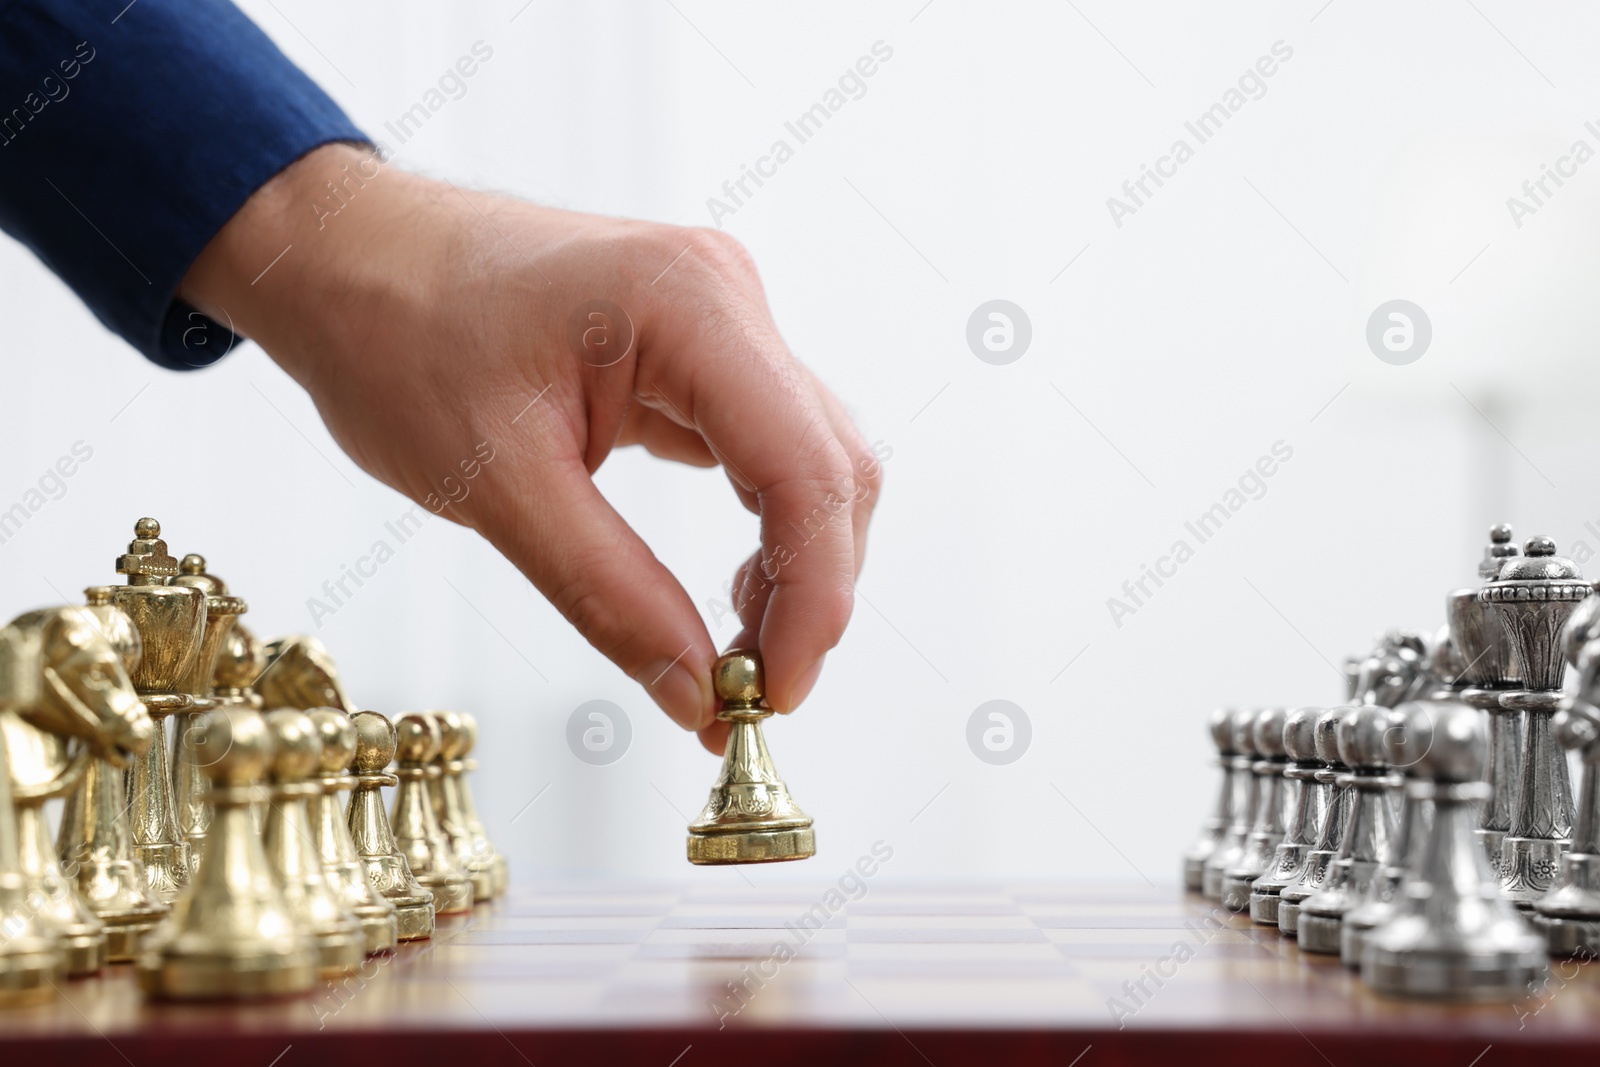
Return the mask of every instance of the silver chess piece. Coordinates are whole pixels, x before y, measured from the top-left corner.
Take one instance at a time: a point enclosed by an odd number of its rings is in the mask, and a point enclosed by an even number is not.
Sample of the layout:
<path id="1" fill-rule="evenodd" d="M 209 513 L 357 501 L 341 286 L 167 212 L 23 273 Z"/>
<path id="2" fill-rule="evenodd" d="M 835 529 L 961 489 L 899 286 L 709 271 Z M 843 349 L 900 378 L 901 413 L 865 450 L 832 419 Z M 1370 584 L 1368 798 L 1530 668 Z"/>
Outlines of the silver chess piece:
<path id="1" fill-rule="evenodd" d="M 1332 862 L 1338 854 L 1352 787 L 1339 781 L 1348 769 L 1341 759 L 1337 744 L 1337 728 L 1343 716 L 1357 710 L 1351 706 L 1341 706 L 1324 710 L 1314 723 L 1314 749 L 1323 766 L 1313 772 L 1315 781 L 1326 790 L 1326 802 L 1313 845 L 1296 877 L 1280 890 L 1277 912 L 1279 931 L 1286 936 L 1297 937 L 1300 906 L 1320 890 Z"/>
<path id="2" fill-rule="evenodd" d="M 1336 734 L 1340 760 L 1350 768 L 1338 781 L 1350 789 L 1339 853 L 1330 866 L 1321 889 L 1301 904 L 1297 934 L 1302 951 L 1339 954 L 1342 917 L 1364 901 L 1395 834 L 1394 814 L 1389 802 L 1390 772 L 1384 757 L 1384 737 L 1389 727 L 1389 708 L 1366 704 L 1341 718 Z"/>
<path id="3" fill-rule="evenodd" d="M 1221 903 L 1231 911 L 1244 911 L 1249 907 L 1252 884 L 1271 866 L 1277 845 L 1283 840 L 1287 812 L 1295 801 L 1288 795 L 1290 783 L 1283 775 L 1288 763 L 1284 740 L 1284 725 L 1288 710 L 1280 708 L 1262 710 L 1256 717 L 1251 731 L 1258 757 L 1252 764 L 1251 772 L 1257 779 L 1257 799 L 1254 822 L 1237 862 L 1224 871 Z"/>
<path id="4" fill-rule="evenodd" d="M 1502 841 L 1509 831 L 1521 757 L 1523 720 L 1521 711 L 1500 707 L 1501 693 L 1518 687 L 1520 679 L 1515 646 L 1497 611 L 1479 597 L 1479 587 L 1457 589 L 1446 597 L 1447 624 L 1462 661 L 1461 676 L 1464 683 L 1458 698 L 1488 715 L 1488 760 L 1486 778 L 1491 793 L 1482 810 L 1479 835 L 1492 868 L 1498 870 Z M 1478 566 L 1478 577 L 1485 582 L 1495 580 L 1507 560 L 1521 554 L 1512 540 L 1511 526 L 1501 524 L 1490 529 L 1490 541 Z"/>
<path id="5" fill-rule="evenodd" d="M 1232 761 L 1235 755 L 1231 721 L 1232 709 L 1215 709 L 1208 718 L 1208 730 L 1217 749 L 1216 765 L 1221 769 L 1219 794 L 1212 814 L 1204 823 L 1197 839 L 1185 855 L 1184 864 L 1185 889 L 1189 892 L 1198 893 L 1202 891 L 1205 863 L 1216 850 L 1230 822 L 1236 777 Z"/>
<path id="6" fill-rule="evenodd" d="M 1600 710 L 1594 703 L 1600 696 L 1600 639 L 1587 644 L 1577 657 L 1578 691 L 1569 706 L 1557 713 L 1552 726 L 1563 747 L 1579 752 L 1582 763 L 1576 823 L 1570 850 L 1562 856 L 1560 870 L 1553 888 L 1534 904 L 1533 922 L 1544 935 L 1551 955 L 1592 959 L 1600 952 Z"/>
<path id="7" fill-rule="evenodd" d="M 1515 643 L 1521 686 L 1499 694 L 1500 707 L 1523 713 L 1523 742 L 1510 830 L 1503 842 L 1499 870 L 1501 888 L 1519 908 L 1526 910 L 1553 885 L 1562 854 L 1570 843 L 1574 816 L 1566 756 L 1552 730 L 1551 721 L 1562 702 L 1561 688 L 1566 662 L 1561 633 L 1567 621 L 1592 590 L 1573 561 L 1557 555 L 1553 540 L 1536 536 L 1525 543 L 1523 556 L 1508 558 L 1497 577 L 1480 590 L 1479 599 L 1492 607 Z"/>
<path id="8" fill-rule="evenodd" d="M 1323 709 L 1306 707 L 1292 710 L 1285 717 L 1283 734 L 1284 746 L 1289 761 L 1284 770 L 1289 815 L 1283 840 L 1276 846 L 1272 863 L 1251 885 L 1250 916 L 1256 923 L 1277 927 L 1281 891 L 1298 879 L 1313 848 L 1334 787 L 1332 781 L 1319 781 L 1318 772 L 1326 769 L 1326 763 L 1316 754 L 1315 727 Z"/>
<path id="9" fill-rule="evenodd" d="M 1215 848 L 1205 862 L 1202 873 L 1202 894 L 1209 899 L 1220 901 L 1225 871 L 1236 863 L 1241 856 L 1254 819 L 1257 793 L 1257 779 L 1251 770 L 1256 755 L 1253 733 L 1255 710 L 1237 709 L 1230 714 L 1229 725 L 1233 754 L 1231 758 L 1233 795 L 1229 807 L 1229 822 Z"/>
<path id="10" fill-rule="evenodd" d="M 1379 993 L 1394 995 L 1487 999 L 1521 994 L 1545 967 L 1544 944 L 1501 893 L 1477 837 L 1477 805 L 1487 798 L 1490 786 L 1481 780 L 1486 762 L 1486 731 L 1481 712 L 1463 702 L 1435 701 L 1399 709 L 1408 717 L 1407 734 L 1429 737 L 1427 747 L 1412 766 L 1411 790 L 1432 804 L 1433 826 L 1403 884 L 1395 915 L 1369 935 L 1361 964 L 1362 978 Z"/>
<path id="11" fill-rule="evenodd" d="M 1366 943 L 1372 932 L 1394 916 L 1406 873 L 1414 867 L 1432 829 L 1432 809 L 1430 800 L 1409 788 L 1415 766 L 1431 744 L 1431 730 L 1413 729 L 1410 714 L 1399 709 L 1390 709 L 1383 739 L 1385 760 L 1394 772 L 1391 788 L 1400 792 L 1399 822 L 1387 853 L 1363 902 L 1343 916 L 1340 932 L 1340 954 L 1344 965 L 1358 969 Z M 1402 708 L 1427 707 L 1425 702 Z"/>

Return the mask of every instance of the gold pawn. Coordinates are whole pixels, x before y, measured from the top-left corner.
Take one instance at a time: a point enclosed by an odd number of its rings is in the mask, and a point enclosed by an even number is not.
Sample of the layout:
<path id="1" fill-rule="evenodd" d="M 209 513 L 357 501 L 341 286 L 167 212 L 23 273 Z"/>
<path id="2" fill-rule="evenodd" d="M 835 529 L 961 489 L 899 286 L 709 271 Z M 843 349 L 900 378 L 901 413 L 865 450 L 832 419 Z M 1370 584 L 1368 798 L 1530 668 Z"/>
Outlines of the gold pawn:
<path id="1" fill-rule="evenodd" d="M 315 724 L 303 711 L 277 708 L 262 716 L 273 742 L 273 759 L 269 773 L 273 796 L 262 839 L 270 863 L 280 879 L 285 898 L 300 928 L 310 935 L 316 947 L 320 972 L 325 977 L 334 977 L 358 967 L 364 957 L 362 932 L 358 923 L 326 879 L 307 810 L 307 799 L 321 794 L 321 783 L 310 780 L 321 764 L 321 741 Z"/>
<path id="2" fill-rule="evenodd" d="M 718 659 L 713 669 L 714 690 L 722 706 L 716 718 L 731 723 L 722 768 L 699 817 L 690 825 L 686 852 L 691 863 L 708 865 L 771 862 L 809 858 L 816 852 L 811 818 L 796 805 L 778 774 L 767 749 L 760 722 L 774 713 L 764 700 L 764 680 L 760 653 L 751 650 L 733 649 Z"/>
<path id="3" fill-rule="evenodd" d="M 466 741 L 459 764 L 460 770 L 453 773 L 462 810 L 474 842 L 482 842 L 492 856 L 493 896 L 498 898 L 504 894 L 510 881 L 507 858 L 498 851 L 488 839 L 487 831 L 479 816 L 467 775 L 477 769 L 477 762 L 471 758 L 478 736 L 478 725 L 474 716 L 463 711 L 459 716 Z M 479 846 L 475 844 L 473 849 L 478 852 Z"/>
<path id="4" fill-rule="evenodd" d="M 395 840 L 417 880 L 433 893 L 435 910 L 440 915 L 470 912 L 473 902 L 472 884 L 460 867 L 435 818 L 427 783 L 440 772 L 432 763 L 439 751 L 441 734 L 437 723 L 428 712 L 406 712 L 396 718 L 397 745 L 396 750 L 398 786 L 391 817 Z"/>
<path id="5" fill-rule="evenodd" d="M 497 896 L 493 850 L 486 838 L 473 834 L 460 795 L 461 774 L 466 767 L 462 758 L 471 742 L 461 715 L 452 711 L 433 711 L 429 713 L 440 729 L 440 747 L 430 770 L 427 787 L 431 804 L 438 827 L 446 839 L 458 864 L 472 882 L 474 902 L 485 902 Z"/>
<path id="6" fill-rule="evenodd" d="M 358 858 L 339 795 L 355 786 L 356 780 L 347 772 L 357 750 L 357 730 L 349 715 L 341 710 L 324 708 L 308 712 L 322 743 L 319 784 L 322 792 L 307 799 L 308 815 L 329 884 L 361 925 L 366 954 L 389 953 L 397 946 L 396 908 L 369 883 L 364 867 Z"/>
<path id="7" fill-rule="evenodd" d="M 168 920 L 147 941 L 137 963 L 140 988 L 150 995 L 173 999 L 223 999 L 290 994 L 310 990 L 318 977 L 315 945 L 298 927 L 299 918 L 286 902 L 277 876 L 252 825 L 249 809 L 267 791 L 259 784 L 272 763 L 272 738 L 260 714 L 231 707 L 206 713 L 196 725 L 195 752 L 212 785 L 208 798 L 214 813 L 196 875 L 178 899 Z"/>
<path id="8" fill-rule="evenodd" d="M 380 713 L 365 711 L 351 715 L 357 731 L 356 751 L 352 766 L 357 781 L 346 813 L 353 843 L 370 884 L 395 906 L 398 940 L 405 941 L 430 938 L 435 928 L 434 897 L 416 880 L 396 843 L 381 794 L 382 787 L 398 785 L 399 779 L 385 770 L 396 754 L 397 738 L 395 727 Z"/>

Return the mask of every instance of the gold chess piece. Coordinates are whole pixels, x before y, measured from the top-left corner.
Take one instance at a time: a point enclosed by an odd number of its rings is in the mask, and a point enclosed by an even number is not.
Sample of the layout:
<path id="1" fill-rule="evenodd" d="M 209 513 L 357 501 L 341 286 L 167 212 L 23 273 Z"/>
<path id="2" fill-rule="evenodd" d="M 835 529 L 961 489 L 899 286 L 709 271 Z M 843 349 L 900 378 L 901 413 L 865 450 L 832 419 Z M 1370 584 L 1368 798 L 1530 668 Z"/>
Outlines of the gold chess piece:
<path id="1" fill-rule="evenodd" d="M 9 778 L 18 852 L 28 897 L 43 924 L 59 937 L 68 975 L 97 972 L 107 960 L 107 938 L 104 924 L 82 900 L 61 867 L 48 834 L 43 804 L 73 791 L 98 756 L 124 767 L 152 742 L 153 728 L 123 667 L 122 658 L 99 631 L 96 617 L 83 608 L 65 607 L 26 613 L 4 629 L 0 647 L 1 694 L 0 733 L 6 734 L 8 758 L 0 773 Z"/>
<path id="2" fill-rule="evenodd" d="M 240 622 L 236 622 L 224 637 L 213 669 L 212 695 L 219 705 L 262 710 L 264 702 L 254 686 L 266 665 L 265 651 L 260 641 Z"/>
<path id="3" fill-rule="evenodd" d="M 416 879 L 433 893 L 436 913 L 442 915 L 470 912 L 473 902 L 473 885 L 457 862 L 452 847 L 439 828 L 429 794 L 428 779 L 441 773 L 433 763 L 440 749 L 441 735 L 437 722 L 429 712 L 405 712 L 395 719 L 398 786 L 390 819 L 395 840 Z"/>
<path id="4" fill-rule="evenodd" d="M 812 820 L 793 802 L 770 757 L 760 723 L 774 712 L 765 704 L 762 664 L 759 652 L 734 648 L 719 658 L 713 668 L 714 690 L 722 706 L 716 717 L 731 724 L 723 764 L 701 815 L 688 827 L 687 858 L 694 864 L 738 864 L 805 859 L 816 853 Z"/>
<path id="5" fill-rule="evenodd" d="M 356 754 L 357 730 L 349 715 L 339 709 L 323 708 L 308 712 L 322 743 L 318 794 L 307 798 L 308 815 L 326 877 L 343 904 L 360 923 L 366 955 L 391 952 L 397 943 L 396 907 L 372 886 L 358 857 L 339 795 L 355 786 L 357 780 L 347 772 Z"/>
<path id="6" fill-rule="evenodd" d="M 331 707 L 350 712 L 356 710 L 346 697 L 331 655 L 317 638 L 306 635 L 294 635 L 273 640 L 263 647 L 268 662 L 254 685 L 268 707 L 307 710 L 319 707 Z"/>
<path id="7" fill-rule="evenodd" d="M 140 518 L 135 525 L 135 538 L 116 562 L 117 572 L 127 576 L 127 585 L 113 587 L 113 602 L 128 614 L 140 635 L 144 652 L 133 681 L 156 728 L 156 740 L 133 767 L 128 777 L 131 823 L 137 856 L 144 865 L 149 885 L 162 900 L 171 903 L 188 879 L 190 869 L 189 848 L 179 830 L 174 807 L 165 726 L 166 717 L 191 709 L 195 698 L 179 689 L 190 676 L 200 652 L 206 618 L 206 593 L 195 586 L 169 584 L 179 573 L 179 566 L 160 537 L 160 524 L 153 518 Z"/>
<path id="8" fill-rule="evenodd" d="M 465 743 L 456 767 L 447 769 L 454 780 L 462 814 L 465 819 L 468 832 L 474 842 L 481 842 L 492 858 L 492 897 L 497 898 L 505 893 L 509 880 L 508 861 L 488 840 L 486 828 L 479 817 L 467 775 L 476 770 L 477 762 L 470 758 L 478 737 L 478 725 L 475 717 L 462 711 L 458 715 L 465 738 Z M 479 845 L 473 844 L 475 855 L 480 852 Z"/>
<path id="9" fill-rule="evenodd" d="M 0 936 L 0 1006 L 16 1001 L 48 998 L 54 991 L 54 982 L 61 976 L 63 957 L 55 931 L 44 923 L 36 910 L 22 869 L 11 797 L 9 773 L 0 773 L 0 912 L 4 936 Z M 0 731 L 0 769 L 9 763 L 4 731 Z"/>
<path id="10" fill-rule="evenodd" d="M 457 863 L 472 883 L 474 902 L 485 902 L 498 895 L 493 849 L 485 837 L 472 831 L 461 797 L 461 776 L 465 768 L 464 756 L 474 739 L 467 733 L 461 714 L 451 711 L 433 711 L 428 713 L 439 727 L 440 745 L 426 781 L 430 802 L 438 827 L 448 843 Z"/>
<path id="11" fill-rule="evenodd" d="M 176 715 L 172 746 L 173 802 L 178 828 L 188 847 L 191 875 L 198 860 L 211 813 L 203 798 L 206 787 L 203 773 L 195 762 L 192 750 L 192 728 L 197 714 L 218 706 L 219 702 L 213 695 L 213 675 L 224 641 L 247 606 L 242 598 L 229 595 L 224 581 L 207 572 L 205 558 L 197 554 L 188 554 L 179 563 L 179 574 L 170 584 L 200 589 L 205 595 L 205 623 L 199 652 L 191 669 L 179 685 L 181 691 L 191 696 L 194 702 L 190 709 Z"/>
<path id="12" fill-rule="evenodd" d="M 397 731 L 383 715 L 365 710 L 350 716 L 357 732 L 355 756 L 351 764 L 357 778 L 347 814 L 351 837 L 369 883 L 395 907 L 398 939 L 404 941 L 431 938 L 435 927 L 434 896 L 415 879 L 395 840 L 381 794 L 382 787 L 398 785 L 399 778 L 385 771 L 397 752 Z"/>
<path id="13" fill-rule="evenodd" d="M 453 772 L 456 782 L 456 792 L 461 793 L 461 810 L 467 820 L 467 828 L 475 841 L 483 841 L 494 858 L 494 897 L 504 896 L 510 883 L 510 866 L 506 861 L 506 857 L 490 842 L 490 832 L 483 827 L 483 819 L 478 818 L 478 806 L 472 798 L 472 782 L 467 781 L 467 775 L 478 769 L 478 761 L 472 758 L 472 752 L 478 744 L 478 720 L 467 712 L 458 712 L 461 717 L 461 727 L 467 733 L 467 745 L 461 751 L 461 769 Z"/>
<path id="14" fill-rule="evenodd" d="M 324 977 L 335 977 L 358 967 L 365 955 L 362 929 L 327 880 L 307 808 L 307 800 L 322 793 L 320 781 L 311 780 L 321 766 L 322 746 L 318 729 L 307 714 L 291 708 L 268 711 L 262 718 L 272 738 L 273 757 L 269 773 L 273 796 L 262 838 L 267 857 L 279 878 L 285 898 L 299 928 L 308 933 L 315 944 L 319 969 Z"/>
<path id="15" fill-rule="evenodd" d="M 56 850 L 61 866 L 82 900 L 106 927 L 108 962 L 128 962 L 135 958 L 142 940 L 168 913 L 170 908 L 151 891 L 142 863 L 135 856 L 129 823 L 125 775 L 122 765 L 101 758 L 93 761 L 76 789 L 68 794 L 61 815 Z M 129 616 L 112 602 L 116 587 L 100 586 L 85 590 L 87 605 L 81 610 L 94 620 L 94 628 L 118 656 L 123 670 L 131 679 L 142 657 L 142 642 Z"/>
<path id="16" fill-rule="evenodd" d="M 262 715 L 234 707 L 207 712 L 196 724 L 195 753 L 212 786 L 208 798 L 214 813 L 196 874 L 177 901 L 170 917 L 147 941 L 138 960 L 138 979 L 143 992 L 168 999 L 229 999 L 297 993 L 311 989 L 317 978 L 317 954 L 311 939 L 299 928 L 300 917 L 288 904 L 261 840 L 252 827 L 249 809 L 267 791 L 259 784 L 273 763 L 273 740 Z"/>

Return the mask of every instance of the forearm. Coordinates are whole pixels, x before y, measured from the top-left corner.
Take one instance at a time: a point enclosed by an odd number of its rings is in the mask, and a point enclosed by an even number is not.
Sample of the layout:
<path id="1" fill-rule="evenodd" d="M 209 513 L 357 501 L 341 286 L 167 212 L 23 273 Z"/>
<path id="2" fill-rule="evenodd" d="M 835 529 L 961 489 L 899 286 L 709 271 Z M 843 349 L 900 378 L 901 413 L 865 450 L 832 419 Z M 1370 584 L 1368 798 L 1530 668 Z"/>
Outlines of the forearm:
<path id="1" fill-rule="evenodd" d="M 0 227 L 25 244 L 70 285 L 104 323 L 158 363 L 175 368 L 206 365 L 228 348 L 226 333 L 174 299 L 181 279 L 201 249 L 264 182 L 313 148 L 337 140 L 362 140 L 362 136 L 326 95 L 288 61 L 254 25 L 226 0 L 142 0 L 123 11 L 87 0 L 15 0 L 0 7 L 0 109 L 0 188 Z"/>

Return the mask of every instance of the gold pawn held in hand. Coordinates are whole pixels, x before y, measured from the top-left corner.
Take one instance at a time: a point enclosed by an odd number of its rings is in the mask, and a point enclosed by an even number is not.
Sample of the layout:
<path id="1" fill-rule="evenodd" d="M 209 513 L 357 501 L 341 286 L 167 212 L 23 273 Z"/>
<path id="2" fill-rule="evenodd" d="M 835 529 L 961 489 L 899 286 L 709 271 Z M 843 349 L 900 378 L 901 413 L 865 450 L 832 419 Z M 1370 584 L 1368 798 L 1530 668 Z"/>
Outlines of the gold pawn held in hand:
<path id="1" fill-rule="evenodd" d="M 760 722 L 774 713 L 765 703 L 761 655 L 753 650 L 733 649 L 718 659 L 713 669 L 714 690 L 721 707 L 716 717 L 731 724 L 721 771 L 701 815 L 690 825 L 686 851 L 690 862 L 702 865 L 771 862 L 809 858 L 816 852 L 811 818 L 795 803 L 776 770 L 766 746 Z"/>

